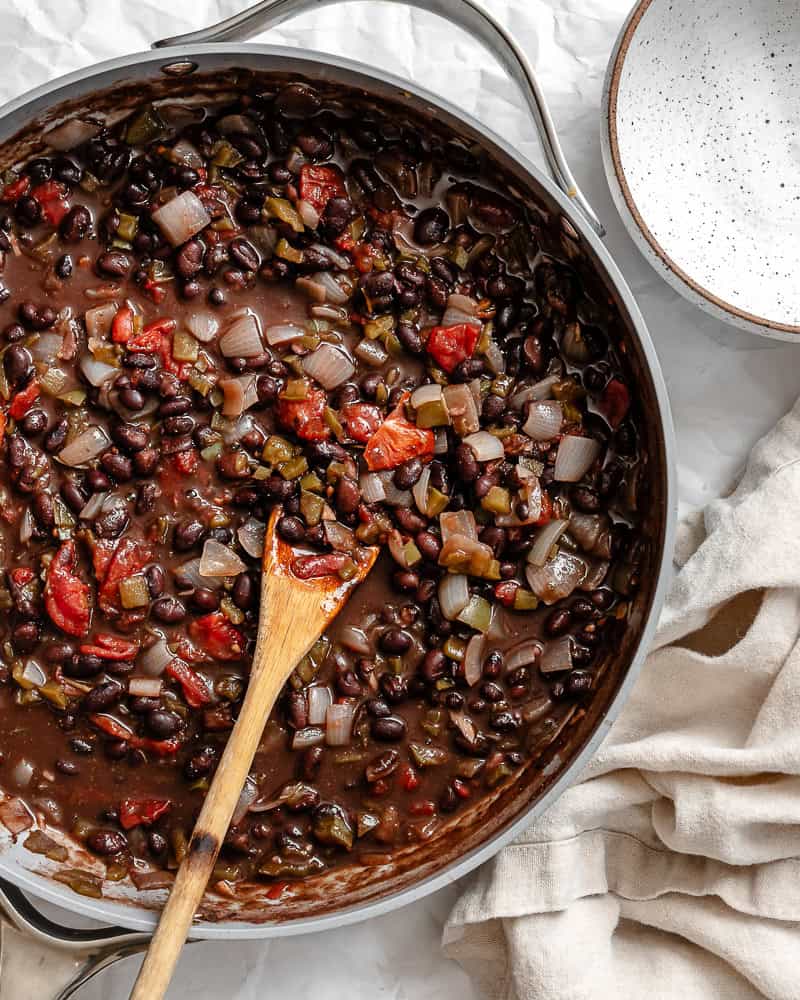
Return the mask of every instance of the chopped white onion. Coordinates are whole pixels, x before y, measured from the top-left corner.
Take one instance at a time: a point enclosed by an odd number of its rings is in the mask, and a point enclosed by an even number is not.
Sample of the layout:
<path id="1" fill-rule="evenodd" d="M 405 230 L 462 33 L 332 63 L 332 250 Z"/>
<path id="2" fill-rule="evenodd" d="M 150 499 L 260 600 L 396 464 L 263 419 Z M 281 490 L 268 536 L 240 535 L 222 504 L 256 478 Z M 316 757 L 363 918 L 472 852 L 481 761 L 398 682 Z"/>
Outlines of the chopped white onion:
<path id="1" fill-rule="evenodd" d="M 240 114 L 230 114 L 224 116 L 217 121 L 216 128 L 221 134 L 226 135 L 236 133 L 259 136 L 260 132 L 256 122 L 248 116 Z"/>
<path id="2" fill-rule="evenodd" d="M 543 566 L 547 561 L 553 548 L 566 530 L 569 522 L 565 520 L 552 520 L 537 531 L 533 545 L 528 554 L 527 559 L 530 564 L 536 566 Z"/>
<path id="3" fill-rule="evenodd" d="M 32 537 L 35 526 L 34 518 L 29 506 L 26 506 L 20 522 L 20 526 L 19 539 L 22 544 L 27 544 Z"/>
<path id="4" fill-rule="evenodd" d="M 0 820 L 13 836 L 17 835 L 32 827 L 34 823 L 34 818 L 30 810 L 22 800 L 16 797 L 10 797 L 0 802 Z"/>
<path id="5" fill-rule="evenodd" d="M 462 437 L 473 434 L 480 428 L 479 406 L 480 402 L 480 389 L 478 389 L 478 399 L 477 403 L 470 385 L 454 384 L 446 387 L 443 392 L 444 400 L 451 422 L 456 433 Z"/>
<path id="6" fill-rule="evenodd" d="M 208 310 L 192 312 L 185 317 L 185 324 L 190 333 L 199 341 L 203 343 L 207 343 L 213 340 L 219 329 L 219 321 L 217 317 Z"/>
<path id="7" fill-rule="evenodd" d="M 266 531 L 266 525 L 262 522 L 254 518 L 250 517 L 240 526 L 237 532 L 237 537 L 244 551 L 253 558 L 259 558 L 263 555 Z"/>
<path id="8" fill-rule="evenodd" d="M 482 430 L 467 436 L 463 440 L 472 450 L 477 461 L 482 462 L 503 458 L 504 452 L 502 441 L 488 432 Z"/>
<path id="9" fill-rule="evenodd" d="M 251 806 L 258 796 L 258 787 L 252 776 L 248 775 L 246 779 L 235 808 L 231 818 L 231 825 L 234 826 L 241 822 Z"/>
<path id="10" fill-rule="evenodd" d="M 327 301 L 327 293 L 326 288 L 312 277 L 304 276 L 299 276 L 295 282 L 295 287 L 305 294 L 317 304 L 321 304 Z"/>
<path id="11" fill-rule="evenodd" d="M 363 501 L 368 505 L 375 503 L 383 502 L 386 498 L 386 495 L 383 482 L 380 477 L 375 473 L 363 473 L 359 479 L 359 484 Z"/>
<path id="12" fill-rule="evenodd" d="M 340 270 L 347 271 L 352 265 L 352 261 L 332 248 L 323 244 L 312 244 L 310 249 Z"/>
<path id="13" fill-rule="evenodd" d="M 481 320 L 476 316 L 477 304 L 474 300 L 459 294 L 451 294 L 448 298 L 447 307 L 440 325 L 446 327 L 467 324 L 475 326 L 481 326 Z"/>
<path id="14" fill-rule="evenodd" d="M 295 207 L 305 226 L 310 229 L 316 229 L 319 224 L 320 216 L 314 206 L 307 200 L 301 199 L 296 202 Z"/>
<path id="15" fill-rule="evenodd" d="M 547 674 L 566 671 L 571 669 L 573 665 L 572 657 L 573 639 L 571 635 L 566 635 L 550 641 L 545 645 L 540 661 L 539 668 L 542 674 Z"/>
<path id="16" fill-rule="evenodd" d="M 216 586 L 216 582 L 201 575 L 199 570 L 200 564 L 200 557 L 195 557 L 175 568 L 173 572 L 176 578 L 176 582 L 181 591 L 194 589 L 200 587 L 212 587 Z"/>
<path id="17" fill-rule="evenodd" d="M 199 567 L 199 572 L 202 577 L 220 577 L 235 576 L 246 570 L 246 565 L 232 549 L 214 539 L 207 539 L 204 544 Z"/>
<path id="18" fill-rule="evenodd" d="M 325 732 L 322 728 L 309 726 L 302 729 L 295 731 L 292 742 L 292 750 L 304 749 L 321 744 L 325 741 Z"/>
<path id="19" fill-rule="evenodd" d="M 106 493 L 94 493 L 78 514 L 81 520 L 94 520 L 103 511 L 103 504 L 108 494 Z"/>
<path id="20" fill-rule="evenodd" d="M 388 549 L 393 558 L 398 565 L 405 569 L 409 568 L 408 560 L 405 549 L 405 544 L 399 531 L 393 529 L 388 533 L 387 540 Z"/>
<path id="21" fill-rule="evenodd" d="M 589 592 L 596 590 L 602 585 L 608 572 L 610 565 L 610 561 L 603 559 L 588 559 L 589 566 L 586 577 L 580 584 L 580 589 Z"/>
<path id="22" fill-rule="evenodd" d="M 134 697 L 155 698 L 160 697 L 163 685 L 163 680 L 159 677 L 131 677 L 128 683 L 128 694 Z"/>
<path id="23" fill-rule="evenodd" d="M 608 527 L 608 518 L 602 515 L 588 514 L 575 511 L 570 514 L 569 525 L 570 534 L 585 551 L 591 551 L 597 543 L 603 530 Z"/>
<path id="24" fill-rule="evenodd" d="M 428 515 L 429 484 L 431 475 L 430 465 L 426 465 L 416 483 L 412 488 L 412 494 L 416 505 L 418 509 L 424 516 Z"/>
<path id="25" fill-rule="evenodd" d="M 533 385 L 520 390 L 511 397 L 509 402 L 512 409 L 521 410 L 526 402 L 534 400 L 539 400 L 552 398 L 552 387 L 562 379 L 557 375 L 551 375 Z"/>
<path id="26" fill-rule="evenodd" d="M 206 227 L 210 223 L 211 219 L 199 197 L 188 189 L 175 197 L 153 213 L 152 217 L 170 243 L 174 246 L 179 246 Z"/>
<path id="27" fill-rule="evenodd" d="M 228 420 L 219 428 L 225 443 L 229 445 L 233 444 L 239 441 L 255 427 L 255 421 L 251 414 L 246 413 L 234 420 Z"/>
<path id="28" fill-rule="evenodd" d="M 448 453 L 449 446 L 447 432 L 444 427 L 437 427 L 434 430 L 435 445 L 434 443 L 434 454 L 439 455 Z"/>
<path id="29" fill-rule="evenodd" d="M 390 470 L 378 474 L 383 484 L 385 495 L 385 502 L 391 506 L 404 507 L 411 507 L 413 504 L 413 497 L 411 491 L 398 489 L 393 481 L 393 474 Z"/>
<path id="30" fill-rule="evenodd" d="M 505 354 L 497 343 L 492 340 L 486 349 L 484 356 L 488 366 L 493 374 L 500 374 L 505 372 L 506 366 L 506 361 Z"/>
<path id="31" fill-rule="evenodd" d="M 80 365 L 81 371 L 89 383 L 95 387 L 99 387 L 119 373 L 119 369 L 93 358 L 91 354 L 86 354 L 81 358 Z"/>
<path id="32" fill-rule="evenodd" d="M 377 341 L 370 340 L 366 338 L 359 343 L 354 352 L 357 357 L 366 364 L 372 367 L 380 367 L 385 364 L 389 357 L 388 353 L 382 345 Z"/>
<path id="33" fill-rule="evenodd" d="M 168 647 L 164 636 L 159 634 L 155 643 L 140 654 L 137 659 L 137 665 L 149 678 L 156 678 L 162 675 L 167 665 L 175 658 L 175 654 Z"/>
<path id="34" fill-rule="evenodd" d="M 63 335 L 53 332 L 43 332 L 29 347 L 30 353 L 35 361 L 49 364 L 54 362 L 58 357 L 63 345 Z"/>
<path id="35" fill-rule="evenodd" d="M 485 646 L 486 638 L 483 634 L 479 633 L 470 638 L 467 644 L 464 657 L 464 677 L 467 684 L 471 687 L 480 681 L 482 676 L 482 663 Z"/>
<path id="36" fill-rule="evenodd" d="M 447 620 L 454 620 L 466 606 L 470 597 L 467 576 L 460 574 L 451 574 L 447 573 L 440 582 L 438 589 L 438 599 L 442 613 Z"/>
<path id="37" fill-rule="evenodd" d="M 333 700 L 332 694 L 329 687 L 321 685 L 313 685 L 307 689 L 308 715 L 308 721 L 310 725 L 323 725 L 326 721 L 326 714 L 328 707 L 332 704 Z"/>
<path id="38" fill-rule="evenodd" d="M 30 783 L 33 777 L 34 771 L 34 767 L 32 763 L 25 758 L 21 758 L 14 767 L 11 774 L 14 784 L 20 788 L 26 788 Z"/>
<path id="39" fill-rule="evenodd" d="M 457 711 L 451 710 L 449 712 L 450 719 L 468 743 L 474 744 L 477 733 L 476 727 L 472 719 L 462 710 Z M 479 635 L 472 638 L 482 638 Z"/>
<path id="40" fill-rule="evenodd" d="M 334 519 L 335 520 L 325 520 L 323 525 L 326 541 L 335 551 L 346 552 L 352 552 L 356 547 L 356 541 L 355 536 L 352 530 Z"/>
<path id="41" fill-rule="evenodd" d="M 352 283 L 345 276 L 335 277 L 329 272 L 322 271 L 317 273 L 313 276 L 313 280 L 323 287 L 326 291 L 327 301 L 335 305 L 342 305 L 349 300 L 352 289 Z"/>
<path id="42" fill-rule="evenodd" d="M 118 306 L 116 302 L 107 302 L 87 310 L 84 316 L 84 321 L 88 337 L 104 341 L 110 333 L 112 323 L 118 311 Z"/>
<path id="43" fill-rule="evenodd" d="M 542 567 L 527 564 L 526 575 L 529 585 L 538 598 L 548 605 L 569 596 L 585 577 L 588 571 L 587 563 L 581 558 L 562 549 Z"/>
<path id="44" fill-rule="evenodd" d="M 364 656 L 370 656 L 372 652 L 372 648 L 368 636 L 361 628 L 351 625 L 346 625 L 341 630 L 339 638 L 342 645 L 351 651 L 358 653 Z"/>
<path id="45" fill-rule="evenodd" d="M 53 128 L 43 136 L 44 141 L 53 149 L 59 151 L 68 151 L 96 136 L 103 128 L 100 124 L 78 118 L 72 118 Z"/>
<path id="46" fill-rule="evenodd" d="M 223 379 L 218 384 L 224 395 L 222 414 L 227 417 L 232 418 L 241 416 L 244 411 L 254 405 L 258 400 L 258 394 L 256 386 L 256 377 L 252 375 L 247 375 L 234 378 Z"/>
<path id="47" fill-rule="evenodd" d="M 273 347 L 280 347 L 292 342 L 304 336 L 305 332 L 303 328 L 296 325 L 295 324 L 278 324 L 267 327 L 265 331 L 265 336 L 269 345 Z"/>
<path id="48" fill-rule="evenodd" d="M 346 309 L 342 307 L 329 304 L 315 304 L 310 307 L 310 313 L 313 318 L 328 320 L 340 324 L 349 322 L 349 317 Z"/>
<path id="49" fill-rule="evenodd" d="M 465 509 L 460 511 L 444 512 L 440 515 L 439 522 L 443 544 L 447 542 L 451 536 L 459 535 L 477 541 L 478 537 L 475 517 L 472 511 Z"/>
<path id="50" fill-rule="evenodd" d="M 344 350 L 331 344 L 322 343 L 317 349 L 303 359 L 302 363 L 304 372 L 315 380 L 327 390 L 335 388 L 348 380 L 353 374 L 355 370 L 355 365 Z"/>
<path id="51" fill-rule="evenodd" d="M 228 358 L 235 357 L 248 358 L 262 354 L 264 350 L 257 319 L 253 314 L 248 312 L 238 317 L 219 338 L 218 346 L 221 353 Z"/>
<path id="52" fill-rule="evenodd" d="M 452 293 L 448 296 L 447 303 L 447 307 L 452 307 L 460 310 L 472 316 L 477 315 L 478 304 L 475 300 L 468 296 L 458 293 Z"/>
<path id="53" fill-rule="evenodd" d="M 559 433 L 563 420 L 563 411 L 560 403 L 554 400 L 531 401 L 527 419 L 522 427 L 523 431 L 535 441 L 539 442 L 552 440 Z"/>
<path id="54" fill-rule="evenodd" d="M 177 141 L 172 147 L 171 152 L 171 159 L 178 161 L 181 164 L 195 169 L 205 166 L 205 161 L 194 145 L 187 140 L 182 138 Z"/>
<path id="55" fill-rule="evenodd" d="M 589 438 L 572 435 L 566 435 L 561 439 L 556 458 L 554 469 L 554 480 L 565 482 L 578 482 L 585 474 L 598 457 L 601 451 L 601 444 L 593 438 Z"/>
<path id="56" fill-rule="evenodd" d="M 104 429 L 96 424 L 88 428 L 58 454 L 59 461 L 68 466 L 79 467 L 96 457 L 109 446 L 110 440 Z"/>
<path id="57" fill-rule="evenodd" d="M 421 386 L 414 390 L 410 397 L 410 404 L 415 410 L 420 408 L 424 404 L 440 402 L 443 397 L 443 387 L 437 383 L 429 383 Z"/>
<path id="58" fill-rule="evenodd" d="M 37 661 L 33 659 L 29 659 L 25 662 L 21 676 L 24 680 L 35 687 L 39 687 L 47 682 L 47 676 L 43 669 Z"/>
<path id="59" fill-rule="evenodd" d="M 355 709 L 355 705 L 348 703 L 342 704 L 332 704 L 327 707 L 325 740 L 328 746 L 344 746 L 350 743 Z"/>
<path id="60" fill-rule="evenodd" d="M 539 641 L 532 639 L 525 639 L 510 649 L 505 656 L 505 668 L 508 673 L 522 666 L 527 666 L 537 661 L 541 653 L 542 645 Z"/>

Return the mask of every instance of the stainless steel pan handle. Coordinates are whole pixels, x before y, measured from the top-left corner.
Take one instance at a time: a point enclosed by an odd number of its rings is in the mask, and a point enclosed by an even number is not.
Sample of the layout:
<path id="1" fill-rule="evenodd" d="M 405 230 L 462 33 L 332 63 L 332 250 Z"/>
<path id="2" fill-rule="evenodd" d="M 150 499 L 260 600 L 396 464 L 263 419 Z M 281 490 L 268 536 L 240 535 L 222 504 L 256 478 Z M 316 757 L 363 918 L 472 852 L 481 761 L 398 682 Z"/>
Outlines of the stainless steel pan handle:
<path id="1" fill-rule="evenodd" d="M 552 175 L 560 188 L 579 208 L 597 235 L 603 238 L 605 230 L 589 203 L 579 188 L 565 159 L 548 106 L 527 57 L 504 27 L 474 0 L 388 0 L 431 12 L 460 27 L 485 46 L 517 83 L 524 96 L 534 120 Z M 275 26 L 300 13 L 337 3 L 342 0 L 262 0 L 251 7 L 210 27 L 155 42 L 153 48 L 234 40 L 245 40 L 260 31 Z"/>

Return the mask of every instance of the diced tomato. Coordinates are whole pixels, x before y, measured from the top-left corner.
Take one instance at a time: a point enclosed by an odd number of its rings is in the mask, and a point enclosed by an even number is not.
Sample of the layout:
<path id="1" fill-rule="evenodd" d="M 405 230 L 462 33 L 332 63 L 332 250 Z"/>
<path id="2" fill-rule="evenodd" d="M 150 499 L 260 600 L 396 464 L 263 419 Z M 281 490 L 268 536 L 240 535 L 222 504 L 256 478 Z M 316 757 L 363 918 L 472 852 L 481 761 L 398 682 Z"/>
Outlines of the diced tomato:
<path id="1" fill-rule="evenodd" d="M 330 429 L 325 423 L 323 417 L 327 402 L 326 393 L 322 388 L 310 386 L 306 398 L 301 400 L 289 400 L 279 397 L 276 408 L 276 415 L 279 422 L 292 431 L 300 438 L 311 441 L 319 441 L 327 439 L 330 435 Z"/>
<path id="2" fill-rule="evenodd" d="M 93 637 L 92 644 L 85 644 L 80 647 L 81 653 L 96 656 L 102 659 L 125 661 L 134 660 L 140 648 L 140 643 L 121 638 L 107 633 L 98 633 Z"/>
<path id="3" fill-rule="evenodd" d="M 77 558 L 76 546 L 74 540 L 68 540 L 61 545 L 49 565 L 44 591 L 45 606 L 48 614 L 55 625 L 63 631 L 74 636 L 83 636 L 88 632 L 91 615 L 89 603 L 89 586 L 75 574 L 74 569 Z"/>
<path id="4" fill-rule="evenodd" d="M 370 243 L 361 242 L 354 245 L 351 251 L 353 255 L 357 269 L 363 274 L 370 272 L 373 268 L 375 259 L 383 255 L 381 250 Z"/>
<path id="5" fill-rule="evenodd" d="M 213 612 L 192 621 L 189 626 L 190 637 L 212 657 L 221 660 L 236 660 L 242 657 L 245 647 L 245 639 L 241 632 L 229 622 L 222 612 Z"/>
<path id="6" fill-rule="evenodd" d="M 161 318 L 146 326 L 141 332 L 130 339 L 128 343 L 129 351 L 150 351 L 157 352 L 161 350 L 164 338 L 172 333 L 175 329 L 177 324 L 172 318 Z"/>
<path id="7" fill-rule="evenodd" d="M 128 306 L 122 306 L 117 312 L 112 322 L 111 333 L 113 343 L 127 344 L 134 332 L 134 311 Z"/>
<path id="8" fill-rule="evenodd" d="M 29 567 L 20 567 L 10 571 L 9 574 L 11 580 L 16 587 L 23 587 L 33 579 L 35 574 Z"/>
<path id="9" fill-rule="evenodd" d="M 132 740 L 134 734 L 130 728 L 114 717 L 106 714 L 94 713 L 89 715 L 89 719 L 95 726 L 108 735 L 116 739 L 127 742 Z"/>
<path id="10" fill-rule="evenodd" d="M 15 202 L 30 190 L 31 182 L 29 176 L 22 176 L 15 181 L 5 186 L 0 197 L 3 202 Z"/>
<path id="11" fill-rule="evenodd" d="M 541 490 L 541 506 L 539 518 L 533 523 L 540 526 L 547 524 L 553 517 L 553 504 L 549 495 L 545 490 Z"/>
<path id="12" fill-rule="evenodd" d="M 408 808 L 409 814 L 413 816 L 430 816 L 434 815 L 436 811 L 436 807 L 434 802 L 430 800 L 419 800 L 410 804 Z"/>
<path id="13" fill-rule="evenodd" d="M 33 188 L 29 194 L 39 203 L 46 219 L 54 226 L 58 226 L 69 210 L 69 204 L 67 200 L 67 188 L 59 182 L 50 180 Z"/>
<path id="14" fill-rule="evenodd" d="M 352 236 L 348 233 L 343 233 L 333 242 L 337 249 L 348 252 L 354 250 L 355 242 Z"/>
<path id="15" fill-rule="evenodd" d="M 140 825 L 150 826 L 161 816 L 165 814 L 171 807 L 171 800 L 151 799 L 138 800 L 134 799 L 124 799 L 120 802 L 119 813 L 120 823 L 124 829 L 128 830 Z"/>
<path id="16" fill-rule="evenodd" d="M 0 442 L 4 436 L 7 424 L 7 417 L 5 411 L 0 411 Z"/>
<path id="17" fill-rule="evenodd" d="M 406 396 L 371 437 L 364 451 L 364 457 L 370 471 L 392 469 L 415 457 L 419 457 L 425 460 L 433 458 L 435 438 L 432 430 L 419 428 L 405 417 L 404 408 Z"/>
<path id="18" fill-rule="evenodd" d="M 302 556 L 295 559 L 292 564 L 292 572 L 300 579 L 314 579 L 336 574 L 346 565 L 350 558 L 345 552 L 331 552 L 326 554 Z"/>
<path id="19" fill-rule="evenodd" d="M 156 740 L 151 738 L 134 736 L 130 741 L 131 748 L 149 751 L 159 756 L 170 756 L 176 753 L 180 747 L 181 743 L 179 737 L 174 737 L 164 740 Z"/>
<path id="20" fill-rule="evenodd" d="M 416 770 L 408 762 L 400 765 L 398 772 L 398 776 L 401 787 L 407 792 L 411 792 L 419 788 L 420 780 Z"/>
<path id="21" fill-rule="evenodd" d="M 187 704 L 194 709 L 209 703 L 212 699 L 207 681 L 196 671 L 185 662 L 176 658 L 167 665 L 165 672 L 172 678 L 180 683 Z"/>
<path id="22" fill-rule="evenodd" d="M 502 606 L 510 608 L 514 605 L 516 594 L 520 587 L 519 582 L 514 580 L 507 580 L 496 583 L 494 589 L 494 596 Z"/>
<path id="23" fill-rule="evenodd" d="M 109 563 L 106 574 L 98 590 L 98 601 L 103 611 L 112 613 L 120 610 L 119 603 L 119 582 L 137 573 L 152 560 L 152 555 L 149 547 L 140 540 L 135 540 L 131 538 L 124 538 L 117 547 Z"/>
<path id="24" fill-rule="evenodd" d="M 380 427 L 382 420 L 382 415 L 379 407 L 366 403 L 353 403 L 344 407 L 341 414 L 349 435 L 354 440 L 361 443 L 366 443 L 369 439 Z"/>
<path id="25" fill-rule="evenodd" d="M 300 197 L 311 204 L 321 216 L 329 200 L 336 197 L 344 197 L 346 193 L 342 172 L 336 166 L 317 166 L 306 163 L 301 169 L 299 188 Z"/>
<path id="26" fill-rule="evenodd" d="M 175 454 L 172 459 L 173 464 L 177 472 L 182 475 L 192 475 L 196 473 L 199 465 L 199 454 L 196 448 L 192 448 L 185 451 Z"/>
<path id="27" fill-rule="evenodd" d="M 99 539 L 93 542 L 92 552 L 94 576 L 98 584 L 102 583 L 106 576 L 115 551 L 118 545 L 118 540 L 107 540 Z"/>
<path id="28" fill-rule="evenodd" d="M 471 797 L 471 789 L 461 778 L 454 778 L 452 785 L 453 789 L 458 796 L 463 799 Z"/>
<path id="29" fill-rule="evenodd" d="M 285 882 L 278 882 L 273 885 L 267 890 L 266 895 L 271 901 L 280 900 L 289 887 L 289 884 Z"/>
<path id="30" fill-rule="evenodd" d="M 617 429 L 626 416 L 630 407 L 630 395 L 626 386 L 617 379 L 613 379 L 608 382 L 599 401 L 599 407 L 612 428 Z"/>
<path id="31" fill-rule="evenodd" d="M 166 296 L 166 290 L 162 285 L 152 279 L 148 278 L 143 284 L 142 286 L 146 294 L 148 294 L 155 304 L 160 304 Z"/>
<path id="32" fill-rule="evenodd" d="M 472 357 L 479 338 L 480 329 L 478 325 L 465 323 L 449 327 L 439 326 L 432 328 L 429 334 L 426 349 L 438 366 L 448 373 L 452 372 L 458 364 Z"/>
<path id="33" fill-rule="evenodd" d="M 33 378 L 30 383 L 13 397 L 8 412 L 11 417 L 16 420 L 20 420 L 28 411 L 40 395 L 41 391 L 38 381 Z"/>

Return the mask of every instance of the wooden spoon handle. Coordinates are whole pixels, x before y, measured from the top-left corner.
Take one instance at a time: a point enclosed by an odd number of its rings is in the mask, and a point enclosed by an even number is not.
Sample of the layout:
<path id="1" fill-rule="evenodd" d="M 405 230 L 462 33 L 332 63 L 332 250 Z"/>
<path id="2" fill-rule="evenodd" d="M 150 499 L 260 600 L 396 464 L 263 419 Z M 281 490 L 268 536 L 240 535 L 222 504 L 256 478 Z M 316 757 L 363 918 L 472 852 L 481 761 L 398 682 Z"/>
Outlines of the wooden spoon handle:
<path id="1" fill-rule="evenodd" d="M 239 718 L 231 734 L 200 813 L 188 846 L 187 854 L 180 867 L 155 933 L 131 994 L 131 1000 L 159 1000 L 166 992 L 195 913 L 204 893 L 261 738 L 266 720 L 281 691 L 286 676 L 285 659 L 290 652 L 278 641 L 264 649 L 265 655 L 259 664 L 254 663 Z"/>

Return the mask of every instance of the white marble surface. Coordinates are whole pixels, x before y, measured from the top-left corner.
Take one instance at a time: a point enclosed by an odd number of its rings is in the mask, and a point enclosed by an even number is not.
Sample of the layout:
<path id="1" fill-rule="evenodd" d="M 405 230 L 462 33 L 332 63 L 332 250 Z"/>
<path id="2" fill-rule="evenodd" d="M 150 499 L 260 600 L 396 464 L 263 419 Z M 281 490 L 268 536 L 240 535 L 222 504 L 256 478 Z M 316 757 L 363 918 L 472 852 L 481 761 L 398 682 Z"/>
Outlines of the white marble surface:
<path id="1" fill-rule="evenodd" d="M 797 349 L 740 333 L 696 310 L 663 284 L 639 255 L 614 212 L 600 161 L 599 104 L 605 64 L 631 0 L 484 0 L 526 49 L 541 79 L 575 175 L 609 230 L 607 241 L 641 305 L 662 362 L 671 397 L 678 439 L 682 510 L 701 505 L 727 488 L 753 442 L 792 404 L 800 384 Z M 439 956 L 438 941 L 441 925 L 458 889 L 454 887 L 387 917 L 317 936 L 265 942 L 196 945 L 185 952 L 170 992 L 172 1000 L 227 997 L 236 1000 L 284 996 L 338 1000 L 355 997 L 394 1000 L 473 1000 L 474 992 L 461 969 Z M 516 92 L 479 46 L 428 14 L 370 2 L 317 11 L 271 33 L 272 41 L 340 53 L 411 77 L 468 109 L 540 164 L 544 162 Z M 206 25 L 243 7 L 240 0 L 5 0 L 0 38 L 0 98 L 9 98 L 40 82 L 98 60 L 145 48 L 152 39 Z M 81 1000 L 126 997 L 136 968 L 128 961 L 100 977 L 81 991 Z M 690 200 L 692 192 L 675 190 L 672 197 Z"/>

